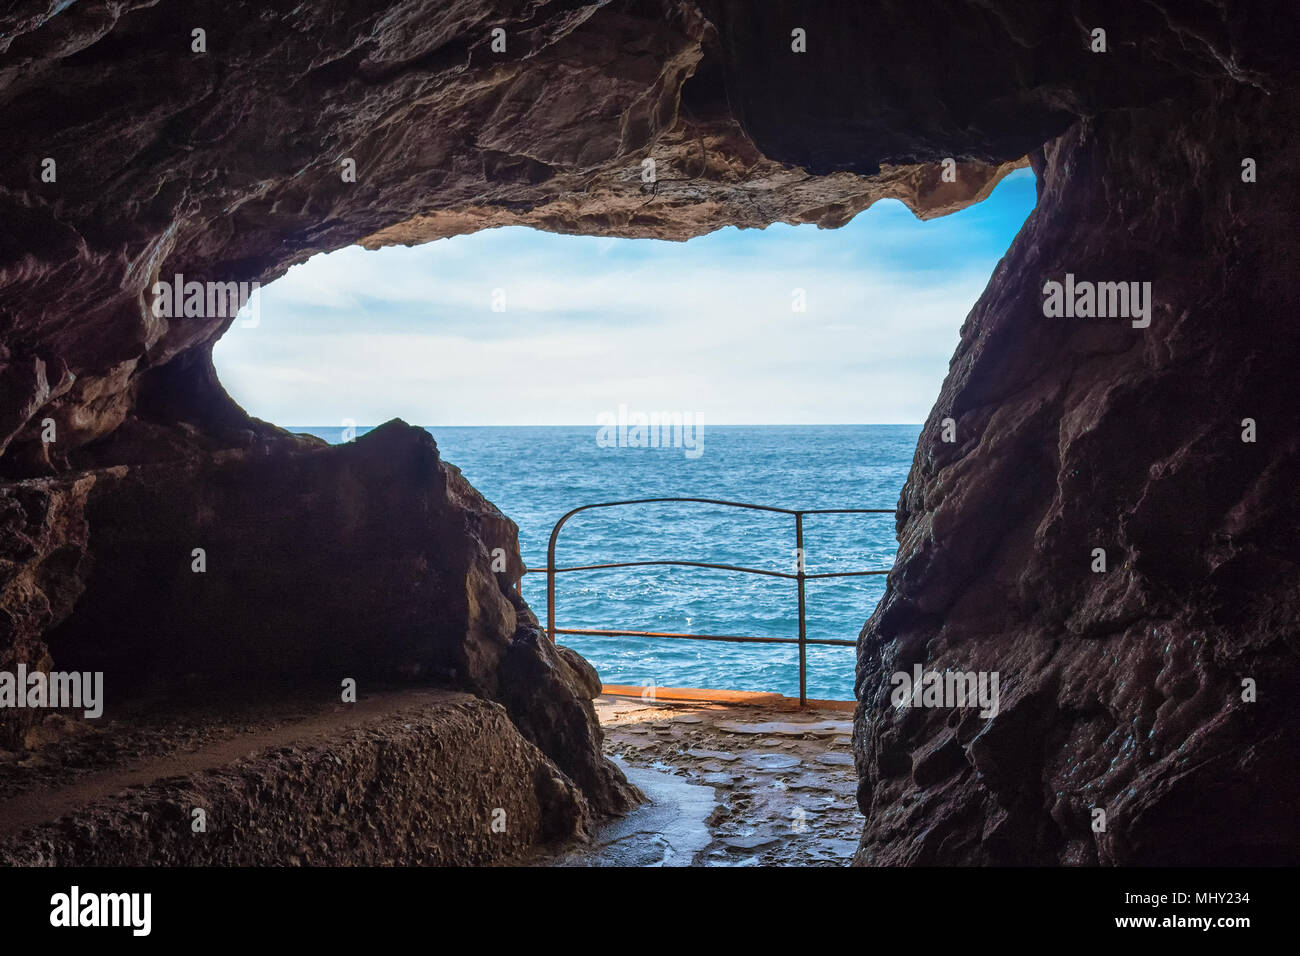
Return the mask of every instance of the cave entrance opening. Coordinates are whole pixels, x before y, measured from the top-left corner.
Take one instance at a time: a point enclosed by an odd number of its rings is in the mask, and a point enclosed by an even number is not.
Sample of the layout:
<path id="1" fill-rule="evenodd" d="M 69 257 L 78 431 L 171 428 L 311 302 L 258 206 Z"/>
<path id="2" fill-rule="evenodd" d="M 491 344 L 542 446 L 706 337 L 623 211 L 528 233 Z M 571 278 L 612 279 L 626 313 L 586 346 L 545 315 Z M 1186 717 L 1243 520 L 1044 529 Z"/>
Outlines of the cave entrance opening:
<path id="1" fill-rule="evenodd" d="M 612 500 L 693 497 L 758 503 L 786 509 L 891 509 L 896 506 L 922 430 L 969 311 L 1036 201 L 1035 176 L 1025 167 L 1004 178 L 985 201 L 924 223 L 897 201 L 880 201 L 838 230 L 777 224 L 760 231 L 727 228 L 683 242 L 562 235 L 509 226 L 408 247 L 350 248 L 314 257 L 260 290 L 256 321 L 235 321 L 213 351 L 218 374 L 230 394 L 254 416 L 334 442 L 348 441 L 395 416 L 428 429 L 446 460 L 519 526 L 522 557 L 530 568 L 545 568 L 547 539 L 559 516 L 581 505 Z M 893 565 L 893 522 L 826 515 L 793 554 L 783 516 L 758 514 L 741 524 L 719 507 L 683 513 L 664 507 L 586 511 L 566 528 L 566 564 L 603 564 L 708 554 L 718 563 L 789 572 L 801 561 L 809 576 Z M 788 637 L 797 629 L 793 579 L 703 569 L 621 567 L 562 578 L 557 599 L 571 628 Z M 571 635 L 563 641 L 593 662 L 606 684 L 800 694 L 798 648 L 782 644 L 727 644 Z M 808 580 L 808 634 L 852 642 L 884 592 L 884 577 Z M 855 660 L 851 646 L 807 647 L 807 697 L 851 700 Z M 528 574 L 522 593 L 542 621 L 547 615 L 546 575 Z"/>

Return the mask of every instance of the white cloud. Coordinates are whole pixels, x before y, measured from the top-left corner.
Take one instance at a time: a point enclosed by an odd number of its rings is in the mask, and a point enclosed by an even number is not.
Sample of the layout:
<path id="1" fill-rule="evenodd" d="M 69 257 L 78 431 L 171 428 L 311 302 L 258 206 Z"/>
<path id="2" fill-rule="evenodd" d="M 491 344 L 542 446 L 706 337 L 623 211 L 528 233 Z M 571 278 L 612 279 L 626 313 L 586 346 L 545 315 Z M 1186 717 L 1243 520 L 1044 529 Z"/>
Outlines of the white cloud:
<path id="1" fill-rule="evenodd" d="M 634 409 L 692 411 L 714 424 L 920 422 L 934 402 L 958 338 L 958 330 L 1027 208 L 991 239 L 953 216 L 946 231 L 877 206 L 840 231 L 775 226 L 762 233 L 727 230 L 683 244 L 559 236 L 512 228 L 423 245 L 370 252 L 355 247 L 309 260 L 263 290 L 260 326 L 246 330 L 237 323 L 215 349 L 218 370 L 229 391 L 254 415 L 286 425 L 331 425 L 348 418 L 370 425 L 398 416 L 417 424 L 586 424 L 622 403 Z M 806 290 L 808 311 L 791 311 L 792 289 Z M 507 312 L 491 311 L 492 291 L 505 289 Z"/>

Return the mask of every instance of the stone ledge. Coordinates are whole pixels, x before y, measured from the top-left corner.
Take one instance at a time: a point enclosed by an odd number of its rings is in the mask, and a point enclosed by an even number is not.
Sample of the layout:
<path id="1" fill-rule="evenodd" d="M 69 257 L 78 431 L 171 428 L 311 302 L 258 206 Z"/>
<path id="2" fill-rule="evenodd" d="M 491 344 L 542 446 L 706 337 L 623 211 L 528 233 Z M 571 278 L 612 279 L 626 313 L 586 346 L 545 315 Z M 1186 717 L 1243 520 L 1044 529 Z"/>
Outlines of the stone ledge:
<path id="1" fill-rule="evenodd" d="M 0 865 L 477 865 L 509 861 L 540 843 L 585 835 L 589 809 L 581 793 L 538 749 L 521 736 L 501 706 L 462 693 L 422 690 L 387 694 L 363 700 L 348 711 L 335 710 L 206 743 L 83 775 L 62 786 L 29 788 L 0 803 Z M 206 833 L 192 832 L 193 808 L 206 812 Z M 494 833 L 493 820 L 504 812 L 504 829 Z"/>

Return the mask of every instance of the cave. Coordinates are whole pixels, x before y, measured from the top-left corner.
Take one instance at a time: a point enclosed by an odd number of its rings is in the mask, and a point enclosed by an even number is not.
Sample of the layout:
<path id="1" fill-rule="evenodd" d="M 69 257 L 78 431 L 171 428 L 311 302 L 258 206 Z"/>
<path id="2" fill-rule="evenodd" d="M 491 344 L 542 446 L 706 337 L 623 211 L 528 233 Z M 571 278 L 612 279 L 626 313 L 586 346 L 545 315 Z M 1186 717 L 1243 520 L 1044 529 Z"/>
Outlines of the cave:
<path id="1" fill-rule="evenodd" d="M 285 792 L 313 805 L 385 792 L 378 814 L 407 819 L 422 796 L 400 767 L 444 767 L 465 793 L 507 779 L 509 810 L 528 823 L 494 844 L 464 809 L 417 817 L 403 846 L 366 846 L 366 861 L 488 863 L 632 807 L 640 796 L 602 755 L 592 704 L 600 679 L 578 655 L 551 644 L 515 588 L 521 571 L 515 525 L 473 489 L 421 431 L 394 421 L 349 446 L 333 448 L 247 416 L 217 381 L 210 351 L 233 317 L 159 316 L 148 294 L 161 279 L 266 284 L 319 251 L 415 243 L 511 224 L 573 234 L 686 239 L 722 227 L 804 222 L 835 229 L 880 198 L 897 198 L 923 218 L 977 203 L 1026 158 L 1038 178 L 1039 201 L 968 317 L 897 506 L 898 556 L 882 601 L 858 637 L 853 748 L 863 824 L 856 865 L 1104 865 L 1295 863 L 1299 855 L 1297 503 L 1293 376 L 1297 345 L 1297 100 L 1294 5 L 1031 0 L 834 4 L 684 0 L 308 4 L 31 3 L 0 12 L 0 107 L 3 111 L 0 266 L 0 668 L 104 670 L 108 695 L 142 701 L 176 687 L 223 707 L 232 687 L 337 688 L 340 677 L 402 686 L 431 725 L 375 718 L 394 762 L 377 765 L 354 739 L 330 767 L 306 755 L 276 758 Z M 269 862 L 301 851 L 274 826 L 236 850 L 170 838 L 163 809 L 143 823 L 124 806 L 86 812 L 106 840 L 75 828 L 0 849 L 5 862 Z M 989 719 L 889 706 L 891 675 L 917 667 L 1000 673 L 1002 702 Z M 1066 280 L 1149 287 L 1144 316 L 1050 315 L 1043 298 Z M 4 711 L 0 746 L 22 748 L 33 715 Z M 207 796 L 231 815 L 244 811 L 243 782 Z M 317 859 L 358 858 L 357 847 L 330 846 Z M 514 556 L 506 572 L 490 570 L 494 547 Z"/>

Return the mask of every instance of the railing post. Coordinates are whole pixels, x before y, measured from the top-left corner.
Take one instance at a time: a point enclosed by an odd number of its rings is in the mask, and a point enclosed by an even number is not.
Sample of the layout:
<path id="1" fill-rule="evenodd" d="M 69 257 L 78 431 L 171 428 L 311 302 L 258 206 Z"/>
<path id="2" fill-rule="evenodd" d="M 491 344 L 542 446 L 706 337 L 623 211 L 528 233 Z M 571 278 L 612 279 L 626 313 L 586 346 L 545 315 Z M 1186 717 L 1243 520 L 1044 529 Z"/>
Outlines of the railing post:
<path id="1" fill-rule="evenodd" d="M 796 512 L 796 566 L 798 597 L 798 630 L 800 705 L 806 707 L 806 630 L 805 607 L 805 559 L 803 541 L 803 512 Z"/>
<path id="2" fill-rule="evenodd" d="M 553 645 L 556 643 L 555 582 L 555 549 L 557 536 L 564 519 L 560 520 L 554 528 L 548 544 L 547 565 L 547 633 Z"/>

